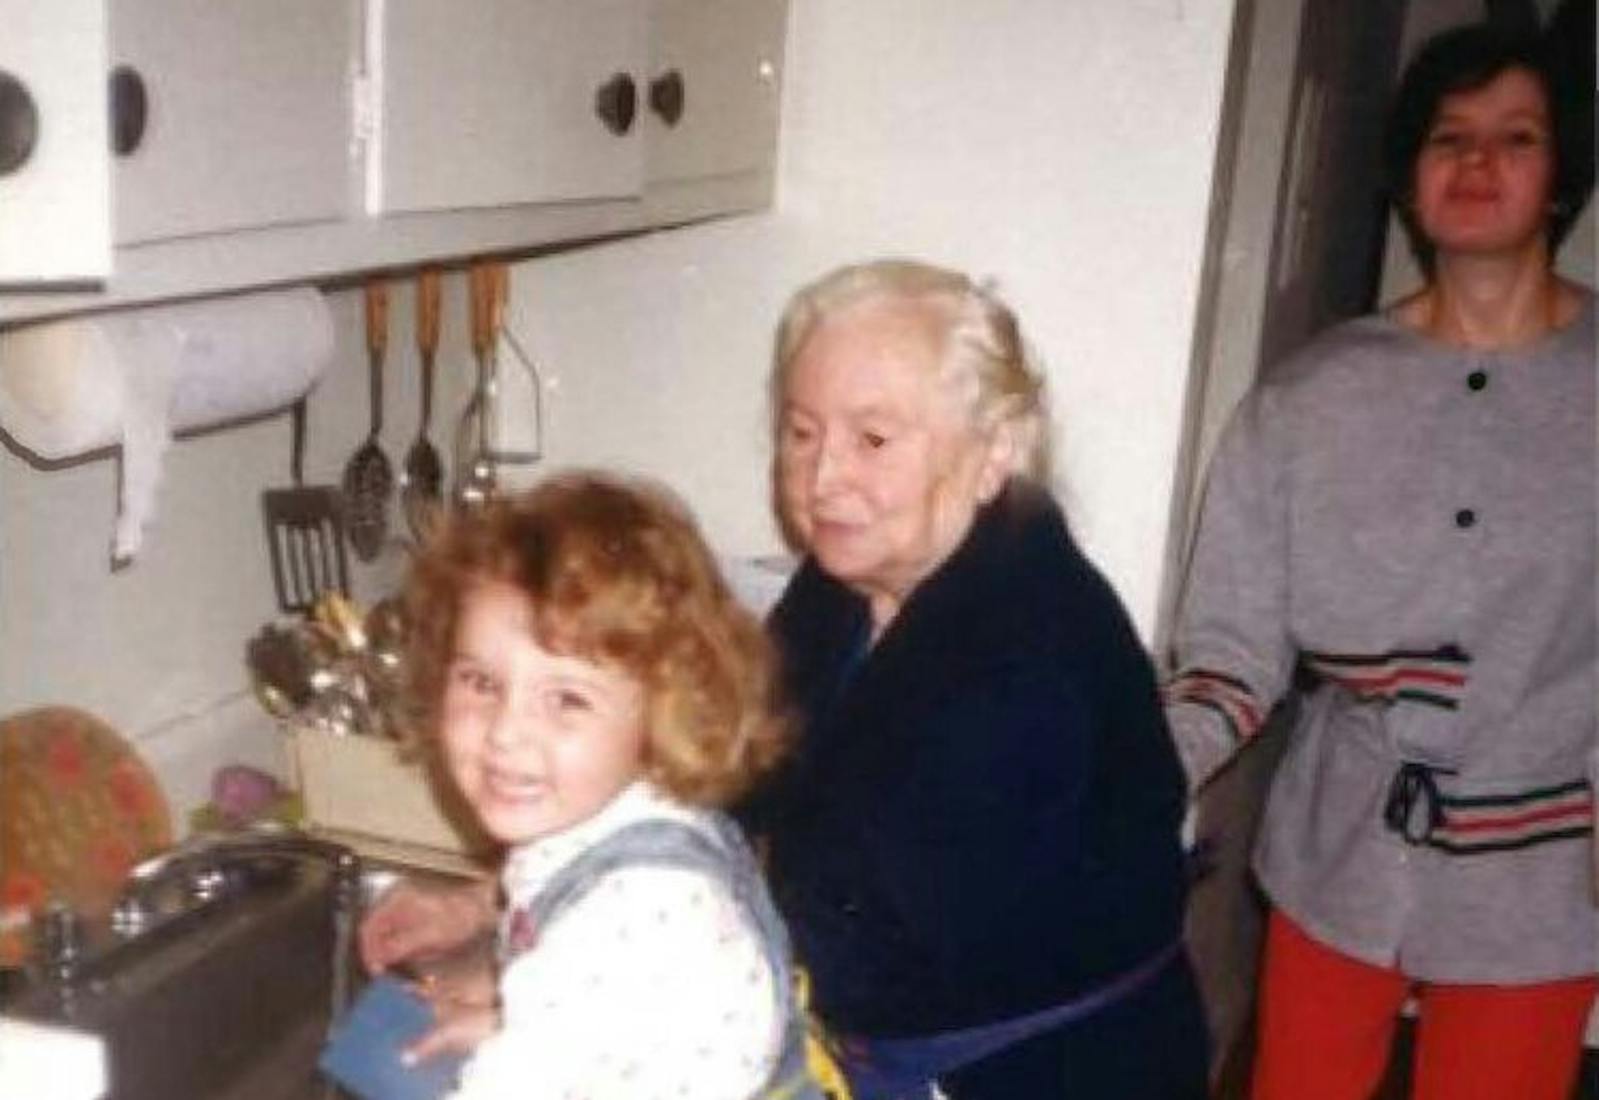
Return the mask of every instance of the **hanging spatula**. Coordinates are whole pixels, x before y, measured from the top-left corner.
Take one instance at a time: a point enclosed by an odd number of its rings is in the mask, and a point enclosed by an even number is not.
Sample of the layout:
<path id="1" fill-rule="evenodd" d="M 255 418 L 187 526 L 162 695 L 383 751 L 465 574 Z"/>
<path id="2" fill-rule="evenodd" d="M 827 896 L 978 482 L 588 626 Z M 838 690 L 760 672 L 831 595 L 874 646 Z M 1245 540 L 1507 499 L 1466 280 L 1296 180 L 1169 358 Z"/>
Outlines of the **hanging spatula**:
<path id="1" fill-rule="evenodd" d="M 305 486 L 303 468 L 306 427 L 306 401 L 303 397 L 292 406 L 291 487 L 264 490 L 262 497 L 262 509 L 275 589 L 280 609 L 286 612 L 308 613 L 322 594 L 331 590 L 347 595 L 349 591 L 348 567 L 345 554 L 341 494 L 333 485 Z"/>

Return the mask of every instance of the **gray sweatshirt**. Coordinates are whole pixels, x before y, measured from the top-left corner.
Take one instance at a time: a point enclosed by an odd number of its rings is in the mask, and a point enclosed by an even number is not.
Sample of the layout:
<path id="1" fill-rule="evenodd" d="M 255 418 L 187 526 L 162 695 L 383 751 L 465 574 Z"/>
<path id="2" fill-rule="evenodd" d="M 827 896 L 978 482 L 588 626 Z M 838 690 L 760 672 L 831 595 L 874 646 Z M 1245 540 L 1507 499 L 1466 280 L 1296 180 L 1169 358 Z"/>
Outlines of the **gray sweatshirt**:
<path id="1" fill-rule="evenodd" d="M 1174 640 L 1175 670 L 1166 685 L 1168 716 L 1195 786 L 1249 742 L 1271 709 L 1293 689 L 1303 692 L 1288 747 L 1271 789 L 1254 866 L 1273 903 L 1320 941 L 1359 959 L 1432 981 L 1512 983 L 1564 978 L 1599 970 L 1590 852 L 1595 805 L 1588 764 L 1596 744 L 1596 545 L 1595 327 L 1591 295 L 1577 322 L 1527 348 L 1489 353 L 1446 346 L 1378 315 L 1338 326 L 1270 374 L 1237 409 L 1214 460 Z"/>

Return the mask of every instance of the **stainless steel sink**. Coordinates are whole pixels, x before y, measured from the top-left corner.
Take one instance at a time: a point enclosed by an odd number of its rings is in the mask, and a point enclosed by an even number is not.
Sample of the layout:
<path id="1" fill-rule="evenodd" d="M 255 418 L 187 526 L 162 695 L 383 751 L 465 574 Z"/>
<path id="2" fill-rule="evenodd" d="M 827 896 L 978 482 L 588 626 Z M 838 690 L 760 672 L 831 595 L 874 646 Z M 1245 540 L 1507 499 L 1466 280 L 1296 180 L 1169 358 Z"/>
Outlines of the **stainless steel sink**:
<path id="1" fill-rule="evenodd" d="M 321 1080 L 314 1067 L 331 1018 L 346 1004 L 355 972 L 351 938 L 361 905 L 361 867 L 351 851 L 297 834 L 283 832 L 254 834 L 181 847 L 136 869 L 112 918 L 94 923 L 58 910 L 47 915 L 41 930 L 41 956 L 23 979 L 0 992 L 0 1015 L 64 1023 L 101 1035 L 106 1044 L 112 1087 L 108 1100 L 303 1100 L 340 1095 Z"/>

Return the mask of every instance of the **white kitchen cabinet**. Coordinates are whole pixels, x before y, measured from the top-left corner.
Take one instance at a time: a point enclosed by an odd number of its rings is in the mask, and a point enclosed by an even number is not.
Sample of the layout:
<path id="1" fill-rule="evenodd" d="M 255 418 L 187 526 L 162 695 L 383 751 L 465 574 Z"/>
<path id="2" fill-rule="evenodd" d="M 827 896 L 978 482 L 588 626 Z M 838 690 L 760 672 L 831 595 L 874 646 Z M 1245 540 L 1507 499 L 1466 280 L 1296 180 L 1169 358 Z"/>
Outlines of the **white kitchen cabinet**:
<path id="1" fill-rule="evenodd" d="M 302 282 L 491 253 L 513 254 L 759 209 L 771 202 L 787 0 L 51 0 L 0 0 L 0 69 L 24 75 L 46 105 L 38 147 L 20 171 L 0 177 L 0 325 L 68 313 Z M 109 137 L 126 138 L 123 124 L 106 125 L 107 78 L 112 68 L 137 74 L 146 106 L 143 131 L 133 152 L 112 157 Z M 661 79 L 676 74 L 681 112 L 667 110 Z M 6 136 L 0 88 L 0 158 Z"/>
<path id="2" fill-rule="evenodd" d="M 147 106 L 144 131 L 133 151 L 116 157 L 113 168 L 114 240 L 121 245 L 282 224 L 337 220 L 350 213 L 356 198 L 350 100 L 360 18 L 359 0 L 110 0 L 110 57 L 113 68 L 138 74 Z"/>
<path id="3" fill-rule="evenodd" d="M 645 90 L 648 180 L 652 186 L 771 170 L 774 161 L 787 10 L 786 0 L 653 0 L 650 11 L 650 66 Z"/>
<path id="4" fill-rule="evenodd" d="M 638 77 L 646 57 L 642 0 L 371 0 L 367 49 L 371 76 L 377 85 L 378 141 L 373 152 L 367 206 L 375 214 L 636 196 L 642 190 L 642 144 L 638 131 Z M 598 110 L 604 97 L 613 116 L 608 125 Z"/>
<path id="5" fill-rule="evenodd" d="M 103 0 L 0 0 L 0 145 L 0 256 L 0 282 L 75 281 L 102 279 L 111 269 L 110 224 L 110 187 L 105 106 L 105 19 Z"/>

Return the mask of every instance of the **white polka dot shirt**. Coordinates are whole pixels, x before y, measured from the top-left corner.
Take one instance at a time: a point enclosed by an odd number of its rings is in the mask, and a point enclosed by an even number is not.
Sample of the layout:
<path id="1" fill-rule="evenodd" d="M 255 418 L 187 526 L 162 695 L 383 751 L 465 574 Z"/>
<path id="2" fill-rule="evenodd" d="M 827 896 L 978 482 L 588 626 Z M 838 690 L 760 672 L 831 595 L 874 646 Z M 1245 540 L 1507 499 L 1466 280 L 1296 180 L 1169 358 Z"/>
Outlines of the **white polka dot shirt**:
<path id="1" fill-rule="evenodd" d="M 513 958 L 499 978 L 503 1029 L 480 1046 L 465 1069 L 455 1100 L 747 1100 L 765 1081 L 778 1057 L 781 1035 L 771 975 L 756 934 L 741 917 L 721 884 L 697 871 L 642 866 L 614 872 L 537 933 L 534 946 Z M 537 893 L 561 867 L 599 841 L 635 821 L 664 818 L 707 829 L 706 817 L 639 782 L 632 785 L 596 816 L 556 836 L 512 851 L 503 876 L 508 913 Z"/>

